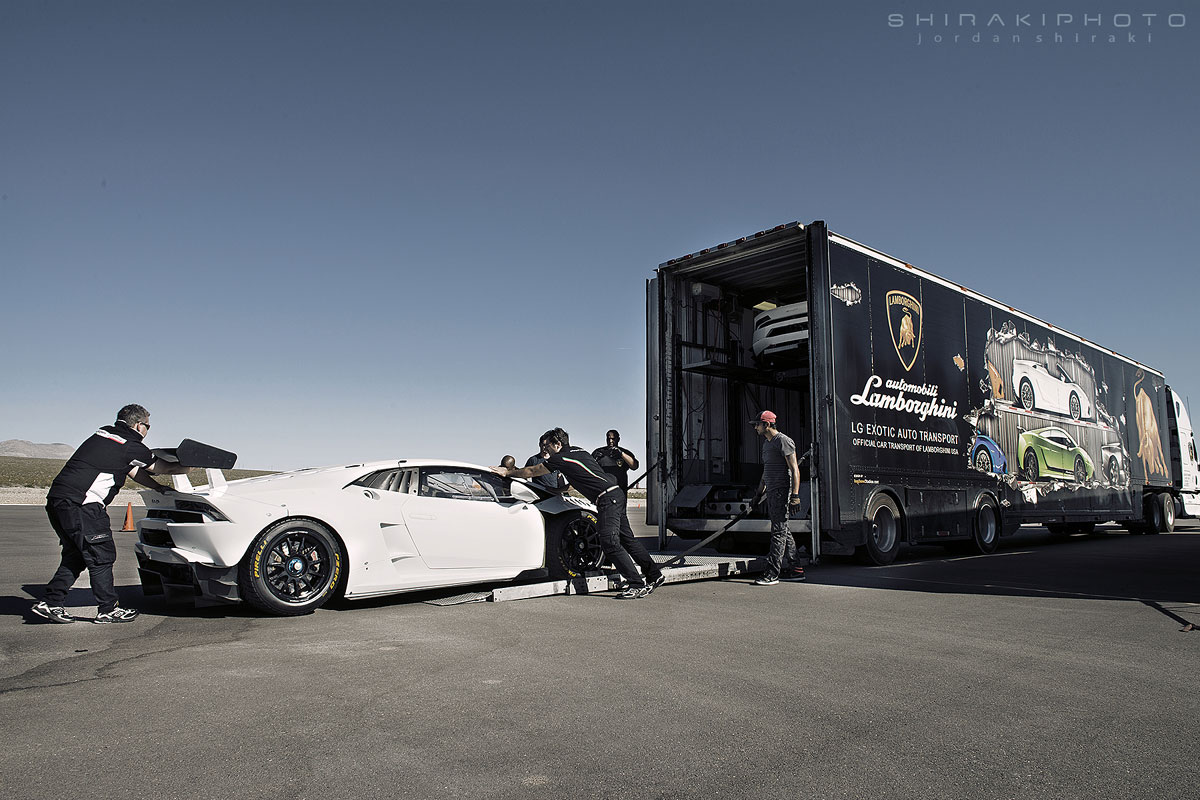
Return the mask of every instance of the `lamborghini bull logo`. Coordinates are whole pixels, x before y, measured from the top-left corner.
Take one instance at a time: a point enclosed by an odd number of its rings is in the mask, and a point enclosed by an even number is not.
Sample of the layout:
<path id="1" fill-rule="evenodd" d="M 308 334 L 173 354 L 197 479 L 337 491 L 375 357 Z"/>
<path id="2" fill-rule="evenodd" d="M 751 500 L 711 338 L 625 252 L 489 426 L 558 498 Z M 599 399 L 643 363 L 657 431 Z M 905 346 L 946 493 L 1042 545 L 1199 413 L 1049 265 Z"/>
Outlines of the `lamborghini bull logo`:
<path id="1" fill-rule="evenodd" d="M 886 296 L 886 305 L 889 328 L 897 354 L 906 371 L 911 370 L 916 360 L 921 342 L 923 313 L 921 303 L 909 294 L 899 291 L 889 291 Z"/>

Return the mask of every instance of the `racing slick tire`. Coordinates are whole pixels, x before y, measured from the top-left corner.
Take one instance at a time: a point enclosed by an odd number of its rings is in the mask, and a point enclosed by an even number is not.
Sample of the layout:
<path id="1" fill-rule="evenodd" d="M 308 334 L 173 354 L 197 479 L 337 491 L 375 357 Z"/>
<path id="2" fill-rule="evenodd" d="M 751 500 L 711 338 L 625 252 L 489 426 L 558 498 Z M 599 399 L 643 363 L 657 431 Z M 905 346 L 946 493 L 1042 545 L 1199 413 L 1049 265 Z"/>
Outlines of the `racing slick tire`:
<path id="1" fill-rule="evenodd" d="M 597 570 L 603 562 L 604 554 L 599 540 L 597 515 L 591 511 L 582 510 L 560 514 L 547 522 L 545 563 L 550 579 L 558 580 L 582 577 L 586 572 Z"/>
<path id="2" fill-rule="evenodd" d="M 343 576 L 343 556 L 338 539 L 329 528 L 313 520 L 293 518 L 282 520 L 261 533 L 239 566 L 239 588 L 242 598 L 251 605 L 268 613 L 281 616 L 295 616 L 311 613 L 335 596 Z"/>
<path id="3" fill-rule="evenodd" d="M 878 494 L 870 501 L 865 514 L 865 542 L 859 549 L 859 558 L 866 563 L 883 566 L 893 562 L 899 550 L 901 537 L 901 517 L 900 512 L 894 501 L 888 495 Z"/>

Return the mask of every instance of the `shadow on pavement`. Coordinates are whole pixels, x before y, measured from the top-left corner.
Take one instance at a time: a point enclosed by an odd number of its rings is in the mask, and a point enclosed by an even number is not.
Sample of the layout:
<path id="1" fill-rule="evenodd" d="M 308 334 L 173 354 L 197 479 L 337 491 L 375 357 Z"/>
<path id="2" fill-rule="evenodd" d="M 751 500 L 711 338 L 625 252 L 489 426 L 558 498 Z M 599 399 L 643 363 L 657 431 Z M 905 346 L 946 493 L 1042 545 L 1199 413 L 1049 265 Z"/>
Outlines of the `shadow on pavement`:
<path id="1" fill-rule="evenodd" d="M 1152 536 L 1131 535 L 1116 528 L 1105 528 L 1092 535 L 1057 538 L 1041 528 L 1030 528 L 1002 541 L 1001 548 L 991 556 L 956 554 L 936 546 L 916 546 L 906 549 L 895 563 L 885 566 L 862 566 L 847 558 L 827 557 L 809 571 L 809 582 L 815 584 L 937 593 L 1128 601 L 1143 603 L 1184 626 L 1200 621 L 1200 584 L 1196 570 L 1200 560 L 1200 533 L 1181 533 Z"/>

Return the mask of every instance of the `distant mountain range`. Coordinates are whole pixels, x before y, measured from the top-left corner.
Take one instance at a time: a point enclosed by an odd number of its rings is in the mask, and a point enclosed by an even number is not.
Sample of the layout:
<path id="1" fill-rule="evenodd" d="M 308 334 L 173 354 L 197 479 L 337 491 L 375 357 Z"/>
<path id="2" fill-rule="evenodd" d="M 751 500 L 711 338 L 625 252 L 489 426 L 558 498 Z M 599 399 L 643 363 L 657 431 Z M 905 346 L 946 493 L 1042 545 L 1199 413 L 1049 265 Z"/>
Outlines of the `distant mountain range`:
<path id="1" fill-rule="evenodd" d="M 66 459 L 72 455 L 75 449 L 72 445 L 61 443 L 35 443 L 24 440 L 11 439 L 0 441 L 0 456 L 33 458 Z"/>

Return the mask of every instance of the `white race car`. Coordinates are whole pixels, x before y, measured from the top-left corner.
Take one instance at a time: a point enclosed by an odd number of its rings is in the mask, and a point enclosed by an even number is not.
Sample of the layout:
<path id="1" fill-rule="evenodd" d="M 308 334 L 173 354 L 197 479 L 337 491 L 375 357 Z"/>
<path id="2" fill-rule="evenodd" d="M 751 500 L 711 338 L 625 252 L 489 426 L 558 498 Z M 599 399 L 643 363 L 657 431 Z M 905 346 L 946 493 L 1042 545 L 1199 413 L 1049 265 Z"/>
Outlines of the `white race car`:
<path id="1" fill-rule="evenodd" d="M 219 470 L 208 470 L 209 485 L 193 489 L 185 477 L 177 477 L 174 492 L 143 492 L 148 513 L 138 524 L 137 560 L 144 593 L 194 599 L 198 604 L 245 601 L 273 615 L 310 613 L 334 597 L 364 598 L 410 591 L 538 576 L 575 577 L 601 563 L 595 507 L 583 499 L 546 492 L 518 479 L 501 479 L 485 467 L 454 461 L 402 460 L 300 470 L 226 482 Z"/>
<path id="2" fill-rule="evenodd" d="M 1027 410 L 1037 409 L 1069 415 L 1073 420 L 1088 419 L 1093 415 L 1091 403 L 1083 389 L 1071 379 L 1061 365 L 1056 365 L 1052 371 L 1047 366 L 1032 360 L 1014 359 L 1011 386 L 1016 387 L 1019 404 Z"/>

